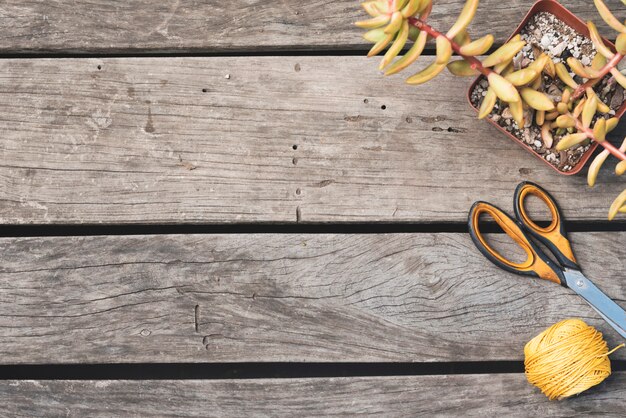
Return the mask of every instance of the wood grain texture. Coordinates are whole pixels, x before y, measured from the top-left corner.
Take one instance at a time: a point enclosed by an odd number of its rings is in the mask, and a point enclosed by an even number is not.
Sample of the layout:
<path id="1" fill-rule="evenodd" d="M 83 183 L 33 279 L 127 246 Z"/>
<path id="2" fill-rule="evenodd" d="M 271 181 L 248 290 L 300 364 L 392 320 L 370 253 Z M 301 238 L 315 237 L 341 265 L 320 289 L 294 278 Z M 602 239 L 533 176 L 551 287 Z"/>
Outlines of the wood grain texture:
<path id="1" fill-rule="evenodd" d="M 3 412 L 11 416 L 28 417 L 41 415 L 70 417 L 95 416 L 183 416 L 206 417 L 277 416 L 349 416 L 360 415 L 394 417 L 419 416 L 502 416 L 513 417 L 601 416 L 622 417 L 626 404 L 626 372 L 616 372 L 600 385 L 577 397 L 561 401 L 550 401 L 535 388 L 528 384 L 523 374 L 464 375 L 341 378 L 232 380 L 118 381 L 0 381 L 0 401 L 3 405 Z"/>
<path id="2" fill-rule="evenodd" d="M 368 49 L 360 30 L 352 24 L 367 17 L 355 0 L 321 1 L 284 0 L 279 2 L 264 0 L 240 0 L 225 2 L 210 0 L 172 0 L 155 3 L 149 0 L 99 0 L 86 2 L 77 0 L 4 0 L 0 6 L 0 52 L 8 53 L 31 52 L 98 53 L 192 52 L 302 50 L 321 49 L 325 50 Z M 472 26 L 474 35 L 493 33 L 498 42 L 503 42 L 534 3 L 530 0 L 510 2 L 495 0 L 483 0 Z M 451 26 L 458 15 L 465 0 L 451 0 L 444 2 L 437 1 L 430 23 L 444 31 Z M 616 35 L 606 28 L 589 0 L 566 0 L 562 3 L 584 20 L 591 19 L 597 21 L 602 31 L 613 39 Z M 618 17 L 624 17 L 626 9 L 619 0 L 607 0 L 609 5 Z"/>
<path id="3" fill-rule="evenodd" d="M 499 270 L 478 253 L 466 234 L 421 234 L 327 235 L 197 235 L 6 238 L 0 240 L 0 362 L 6 364 L 168 362 L 351 362 L 405 362 L 523 360 L 523 344 L 547 327 L 567 317 L 579 317 L 600 329 L 612 347 L 621 340 L 575 293 L 546 281 L 519 277 Z M 626 306 L 626 284 L 623 279 L 626 233 L 572 233 L 575 248 L 587 275 L 622 306 Z M 626 359 L 626 350 L 618 350 L 612 358 Z"/>
<path id="4" fill-rule="evenodd" d="M 623 181 L 612 174 L 612 164 L 606 164 L 596 188 L 588 190 L 584 177 L 561 176 L 504 137 L 484 121 L 477 121 L 464 96 L 469 81 L 444 74 L 437 82 L 415 88 L 404 85 L 403 78 L 381 78 L 372 62 L 363 57 L 223 57 L 219 58 L 65 59 L 9 59 L 0 61 L 0 130 L 3 136 L 0 148 L 0 222 L 7 224 L 311 222 L 465 222 L 468 209 L 475 200 L 486 199 L 509 209 L 515 185 L 522 180 L 534 180 L 555 194 L 569 220 L 605 220 L 612 199 L 623 189 Z"/>

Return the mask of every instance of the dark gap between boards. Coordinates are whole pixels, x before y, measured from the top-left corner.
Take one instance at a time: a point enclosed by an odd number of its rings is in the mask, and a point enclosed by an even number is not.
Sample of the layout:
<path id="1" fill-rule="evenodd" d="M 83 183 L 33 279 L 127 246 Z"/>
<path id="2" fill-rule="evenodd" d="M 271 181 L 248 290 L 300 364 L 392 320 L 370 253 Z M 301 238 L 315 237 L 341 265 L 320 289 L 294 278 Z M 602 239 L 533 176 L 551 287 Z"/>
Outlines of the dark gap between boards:
<path id="1" fill-rule="evenodd" d="M 518 373 L 524 373 L 524 364 L 520 361 L 491 361 L 487 362 L 445 362 L 423 363 L 237 363 L 125 364 L 27 365 L 8 365 L 0 366 L 0 380 L 26 379 L 43 380 L 165 380 L 186 379 L 236 379 L 346 377 L 469 374 Z M 612 361 L 613 371 L 626 371 L 626 361 Z"/>
<path id="2" fill-rule="evenodd" d="M 204 234 L 378 234 L 401 233 L 468 233 L 467 223 L 300 223 L 243 223 L 239 224 L 114 224 L 104 225 L 100 224 L 92 225 L 87 224 L 21 225 L 5 225 L 0 228 L 0 237 L 79 236 L 124 235 Z M 566 227 L 569 232 L 621 232 L 626 231 L 626 221 L 604 222 L 572 221 L 566 223 Z M 502 233 L 494 222 L 481 222 L 482 232 Z M 541 226 L 547 226 L 549 222 L 536 222 Z"/>
<path id="3" fill-rule="evenodd" d="M 361 56 L 365 57 L 370 49 L 366 46 L 358 46 L 353 49 L 342 47 L 334 48 L 323 47 L 315 49 L 308 49 L 304 47 L 291 46 L 287 49 L 271 48 L 248 50 L 218 50 L 210 51 L 198 49 L 164 51 L 144 49 L 140 50 L 76 51 L 8 51 L 0 52 L 0 59 L 59 59 L 114 58 L 169 58 L 192 57 L 271 57 L 294 56 Z M 428 47 L 423 51 L 422 56 L 434 56 L 436 52 L 434 47 Z M 409 48 L 405 48 L 400 54 L 404 54 Z M 487 54 L 496 49 L 496 45 Z M 385 55 L 381 52 L 380 56 Z"/>

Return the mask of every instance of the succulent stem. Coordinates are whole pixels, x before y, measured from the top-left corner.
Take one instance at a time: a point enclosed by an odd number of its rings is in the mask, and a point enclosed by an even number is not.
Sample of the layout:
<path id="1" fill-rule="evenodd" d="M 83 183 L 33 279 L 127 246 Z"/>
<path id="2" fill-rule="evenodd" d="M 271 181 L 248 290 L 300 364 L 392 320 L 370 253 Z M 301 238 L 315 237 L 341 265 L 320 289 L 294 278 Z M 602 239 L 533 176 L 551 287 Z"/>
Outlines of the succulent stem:
<path id="1" fill-rule="evenodd" d="M 610 153 L 617 158 L 621 160 L 626 161 L 626 154 L 612 144 L 608 141 L 600 141 L 596 140 L 595 136 L 591 128 L 585 128 L 580 118 L 575 118 L 576 122 L 576 127 L 579 132 L 584 132 L 587 136 L 589 138 L 597 142 L 601 145 Z M 568 113 L 572 117 L 574 116 Z"/>
<path id="2" fill-rule="evenodd" d="M 585 92 L 586 88 L 592 87 L 601 79 L 609 73 L 612 69 L 616 67 L 625 56 L 617 52 L 598 72 L 598 76 L 594 78 L 590 79 L 586 82 L 578 86 L 574 91 L 572 95 L 572 100 L 575 100 L 581 97 Z"/>
<path id="3" fill-rule="evenodd" d="M 472 56 L 467 56 L 461 52 L 461 45 L 460 45 L 452 39 L 449 39 L 453 51 L 464 59 L 469 63 L 471 68 L 478 71 L 485 76 L 488 76 L 494 71 L 483 66 L 480 60 Z M 440 36 L 446 36 L 419 18 L 413 17 L 408 19 L 410 24 L 427 33 L 431 37 L 435 39 Z"/>

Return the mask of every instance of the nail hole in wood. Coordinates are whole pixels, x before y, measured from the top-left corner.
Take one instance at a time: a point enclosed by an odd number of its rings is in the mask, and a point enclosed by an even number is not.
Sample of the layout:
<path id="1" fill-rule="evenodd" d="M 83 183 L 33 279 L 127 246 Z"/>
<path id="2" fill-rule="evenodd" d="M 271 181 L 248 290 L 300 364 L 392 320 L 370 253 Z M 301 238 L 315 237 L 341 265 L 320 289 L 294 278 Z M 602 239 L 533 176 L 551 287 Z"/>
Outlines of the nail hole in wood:
<path id="1" fill-rule="evenodd" d="M 386 108 L 386 105 L 382 105 L 381 108 L 383 110 L 387 109 Z"/>
<path id="2" fill-rule="evenodd" d="M 203 93 L 207 93 L 208 90 L 205 88 L 203 88 L 202 91 Z"/>
<path id="3" fill-rule="evenodd" d="M 295 145 L 292 146 L 293 150 L 297 150 L 298 149 L 298 145 L 293 144 Z"/>
<path id="4" fill-rule="evenodd" d="M 295 193 L 297 194 L 295 195 L 301 195 L 301 189 L 297 188 L 299 189 L 296 189 Z"/>
<path id="5" fill-rule="evenodd" d="M 101 64 L 100 66 L 99 64 L 97 67 L 98 70 L 101 70 L 102 68 Z"/>

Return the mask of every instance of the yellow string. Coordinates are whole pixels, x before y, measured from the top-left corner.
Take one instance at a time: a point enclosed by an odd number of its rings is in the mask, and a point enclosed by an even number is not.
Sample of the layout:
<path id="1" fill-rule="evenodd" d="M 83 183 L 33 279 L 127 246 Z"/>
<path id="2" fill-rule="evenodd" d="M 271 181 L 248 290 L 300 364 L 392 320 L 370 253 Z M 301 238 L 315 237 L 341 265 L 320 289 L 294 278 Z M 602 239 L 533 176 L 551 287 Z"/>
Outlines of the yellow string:
<path id="1" fill-rule="evenodd" d="M 626 345 L 622 344 L 610 351 L 600 332 L 578 319 L 567 319 L 548 328 L 527 343 L 524 349 L 525 359 L 525 371 L 528 381 L 539 388 L 550 400 L 557 399 L 563 399 L 580 393 L 600 383 L 611 374 L 611 368 L 608 356 L 616 350 Z"/>

